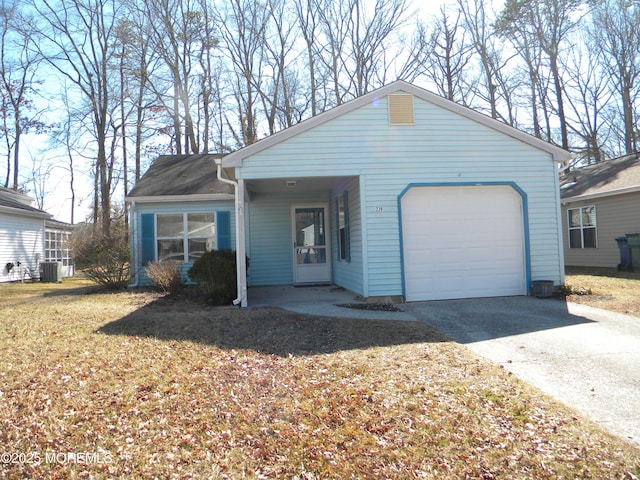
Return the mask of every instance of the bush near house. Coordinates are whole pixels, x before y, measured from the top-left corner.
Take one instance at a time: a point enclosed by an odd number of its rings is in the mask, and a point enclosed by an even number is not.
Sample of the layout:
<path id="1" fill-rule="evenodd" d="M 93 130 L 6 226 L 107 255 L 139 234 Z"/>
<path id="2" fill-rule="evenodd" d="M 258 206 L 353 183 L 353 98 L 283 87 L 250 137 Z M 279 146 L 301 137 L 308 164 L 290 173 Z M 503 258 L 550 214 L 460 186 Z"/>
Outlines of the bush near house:
<path id="1" fill-rule="evenodd" d="M 230 305 L 237 296 L 236 271 L 236 255 L 235 251 L 228 249 L 221 249 L 207 252 L 195 261 L 193 265 L 188 272 L 190 278 L 197 283 L 206 299 L 210 303 L 214 305 Z"/>
<path id="2" fill-rule="evenodd" d="M 96 226 L 89 224 L 79 228 L 73 233 L 69 245 L 76 264 L 76 268 L 95 283 L 110 289 L 119 289 L 127 287 L 130 277 L 130 251 L 128 235 L 128 229 L 122 218 L 117 218 L 112 221 L 111 231 L 108 236 L 104 235 L 100 226 Z"/>
<path id="3" fill-rule="evenodd" d="M 145 272 L 148 278 L 166 294 L 173 295 L 180 293 L 183 288 L 181 263 L 176 261 L 166 261 L 162 262 L 150 262 L 148 266 L 145 268 Z"/>

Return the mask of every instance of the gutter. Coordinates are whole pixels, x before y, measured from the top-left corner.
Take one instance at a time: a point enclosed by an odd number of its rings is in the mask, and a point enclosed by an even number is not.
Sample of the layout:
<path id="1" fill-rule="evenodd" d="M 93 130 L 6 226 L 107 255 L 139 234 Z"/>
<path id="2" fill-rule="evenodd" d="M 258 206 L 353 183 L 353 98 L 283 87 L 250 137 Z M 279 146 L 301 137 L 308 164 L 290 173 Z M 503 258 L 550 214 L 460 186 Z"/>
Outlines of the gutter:
<path id="1" fill-rule="evenodd" d="M 234 190 L 235 202 L 236 256 L 237 278 L 237 298 L 233 300 L 233 305 L 247 308 L 246 261 L 244 219 L 244 181 L 242 178 L 235 181 L 222 177 L 222 158 L 214 158 L 217 172 L 217 179 L 222 182 L 233 186 Z"/>
<path id="2" fill-rule="evenodd" d="M 578 195 L 569 197 L 561 198 L 561 204 L 566 205 L 574 202 L 587 201 L 594 199 L 617 195 L 622 194 L 635 193 L 640 191 L 640 185 L 636 185 L 629 187 L 624 187 L 616 189 L 588 194 Z"/>

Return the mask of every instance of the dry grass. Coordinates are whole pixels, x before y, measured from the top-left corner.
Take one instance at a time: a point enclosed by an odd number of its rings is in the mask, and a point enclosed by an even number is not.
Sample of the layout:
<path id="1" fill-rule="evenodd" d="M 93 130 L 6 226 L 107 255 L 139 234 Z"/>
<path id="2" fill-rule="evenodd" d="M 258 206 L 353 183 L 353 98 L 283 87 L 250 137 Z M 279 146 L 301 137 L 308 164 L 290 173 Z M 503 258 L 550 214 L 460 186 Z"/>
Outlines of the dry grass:
<path id="1" fill-rule="evenodd" d="M 169 299 L 150 292 L 95 293 L 82 281 L 61 284 L 0 285 L 0 438 L 3 446 L 1 472 L 5 478 L 436 478 L 595 478 L 633 479 L 640 475 L 640 451 L 607 434 L 574 413 L 419 323 L 365 321 L 314 317 L 272 309 L 211 308 L 187 299 Z"/>
<path id="2" fill-rule="evenodd" d="M 566 283 L 574 290 L 582 290 L 590 293 L 586 295 L 571 295 L 567 300 L 574 302 L 640 317 L 640 273 L 634 272 L 619 272 L 614 269 L 580 268 L 567 268 Z"/>

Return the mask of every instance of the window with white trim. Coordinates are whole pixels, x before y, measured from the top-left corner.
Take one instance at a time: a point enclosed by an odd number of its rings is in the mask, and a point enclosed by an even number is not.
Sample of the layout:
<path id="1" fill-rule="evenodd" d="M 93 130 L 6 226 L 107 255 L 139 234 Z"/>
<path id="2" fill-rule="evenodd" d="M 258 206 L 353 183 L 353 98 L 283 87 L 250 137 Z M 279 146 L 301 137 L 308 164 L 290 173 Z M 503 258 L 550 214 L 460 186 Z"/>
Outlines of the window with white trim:
<path id="1" fill-rule="evenodd" d="M 61 262 L 65 266 L 69 266 L 73 264 L 69 245 L 69 241 L 71 233 L 67 231 L 53 230 L 46 230 L 45 235 L 45 262 Z"/>
<path id="2" fill-rule="evenodd" d="M 215 212 L 201 213 L 156 214 L 157 228 L 157 257 L 159 262 L 170 260 L 191 263 L 208 251 L 214 250 L 216 246 L 215 221 Z"/>
<path id="3" fill-rule="evenodd" d="M 586 206 L 584 207 L 575 208 L 567 210 L 568 219 L 569 248 L 597 248 L 597 235 L 596 206 Z"/>

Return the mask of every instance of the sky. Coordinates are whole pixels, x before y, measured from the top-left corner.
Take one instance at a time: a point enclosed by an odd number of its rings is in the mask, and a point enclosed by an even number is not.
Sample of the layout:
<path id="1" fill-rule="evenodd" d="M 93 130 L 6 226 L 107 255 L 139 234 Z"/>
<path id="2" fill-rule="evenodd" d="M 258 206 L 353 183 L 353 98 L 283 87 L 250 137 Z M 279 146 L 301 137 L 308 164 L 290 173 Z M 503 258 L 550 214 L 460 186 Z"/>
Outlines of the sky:
<path id="1" fill-rule="evenodd" d="M 36 188 L 45 191 L 43 209 L 52 215 L 55 219 L 65 222 L 71 222 L 71 196 L 68 169 L 69 160 L 64 151 L 57 152 L 51 148 L 45 136 L 39 135 L 27 134 L 24 138 L 21 148 L 21 177 L 31 177 L 34 169 L 41 168 L 40 163 L 48 163 L 50 170 L 45 184 Z M 86 166 L 87 161 L 79 158 L 75 161 L 76 167 L 74 187 L 76 196 L 74 218 L 74 223 L 81 222 L 90 217 L 93 200 L 93 182 Z M 419 8 L 419 14 L 422 19 L 426 19 L 431 15 L 437 15 L 442 5 L 455 5 L 457 0 L 409 0 L 413 8 Z M 34 189 L 34 183 L 29 181 L 26 185 L 30 197 L 41 196 Z M 115 202 L 122 202 L 122 194 L 114 196 Z M 122 186 L 118 186 L 118 191 L 122 190 Z"/>

